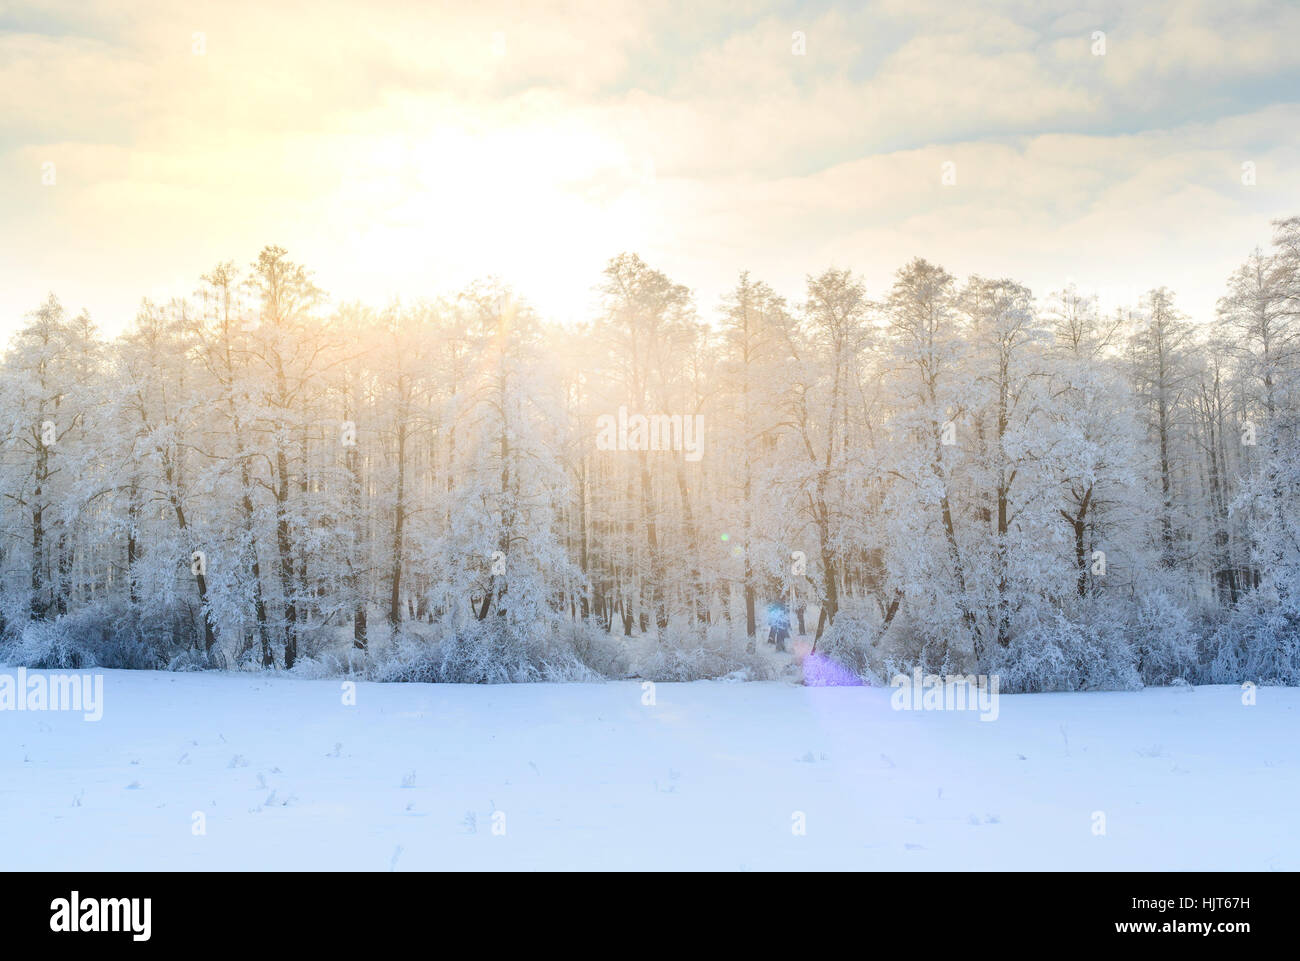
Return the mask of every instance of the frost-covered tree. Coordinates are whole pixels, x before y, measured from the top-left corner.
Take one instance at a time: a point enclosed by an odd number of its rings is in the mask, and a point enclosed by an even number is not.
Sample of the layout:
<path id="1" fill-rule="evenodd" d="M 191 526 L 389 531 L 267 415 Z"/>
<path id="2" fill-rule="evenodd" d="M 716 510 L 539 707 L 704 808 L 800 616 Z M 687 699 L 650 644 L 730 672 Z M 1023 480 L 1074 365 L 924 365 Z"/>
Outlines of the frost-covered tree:
<path id="1" fill-rule="evenodd" d="M 224 261 L 202 276 L 194 297 L 143 305 L 121 335 L 108 342 L 52 296 L 23 320 L 0 363 L 0 656 L 28 663 L 369 671 L 379 677 L 490 681 L 644 673 L 682 678 L 770 670 L 757 638 L 790 614 L 816 651 L 869 678 L 908 668 L 1000 671 L 1006 689 L 1062 689 L 1192 680 L 1300 681 L 1300 378 L 1300 219 L 1289 219 L 1228 278 L 1215 318 L 1185 318 L 1166 287 L 1103 314 L 1095 298 L 1073 286 L 1038 299 L 1014 278 L 957 278 L 925 259 L 906 263 L 877 302 L 849 269 L 813 273 L 796 303 L 744 271 L 708 318 L 697 315 L 693 293 L 631 253 L 615 256 L 595 280 L 598 308 L 588 324 L 552 325 L 499 280 L 384 305 L 329 304 L 309 269 L 270 246 L 245 270 Z"/>

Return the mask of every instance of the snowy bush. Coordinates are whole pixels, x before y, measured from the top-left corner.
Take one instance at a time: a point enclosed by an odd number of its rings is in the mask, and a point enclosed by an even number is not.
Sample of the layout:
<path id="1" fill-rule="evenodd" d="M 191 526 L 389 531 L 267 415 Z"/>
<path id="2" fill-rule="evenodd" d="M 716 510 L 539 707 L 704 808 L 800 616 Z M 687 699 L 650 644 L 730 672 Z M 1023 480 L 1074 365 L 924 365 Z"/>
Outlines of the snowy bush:
<path id="1" fill-rule="evenodd" d="M 452 683 L 501 683 L 533 681 L 538 679 L 535 669 L 529 658 L 525 639 L 518 632 L 507 629 L 493 630 L 497 625 L 486 626 L 476 621 L 467 624 L 443 639 L 440 645 L 441 657 L 436 681 Z"/>
<path id="2" fill-rule="evenodd" d="M 262 664 L 261 653 L 256 643 L 252 643 L 241 647 L 234 656 L 233 665 L 236 670 L 245 671 L 251 671 L 262 670 Z"/>
<path id="3" fill-rule="evenodd" d="M 447 683 L 512 683 L 538 681 L 592 681 L 601 679 L 600 673 L 582 661 L 566 633 L 553 627 L 527 634 L 509 623 L 473 621 L 436 639 L 399 634 L 384 652 L 373 672 L 374 679 L 383 681 Z"/>
<path id="4" fill-rule="evenodd" d="M 96 666 L 95 655 L 78 640 L 74 640 L 56 621 L 30 621 L 18 631 L 15 638 L 6 644 L 4 659 L 16 665 L 32 668 L 59 669 L 70 670 Z"/>
<path id="5" fill-rule="evenodd" d="M 370 676 L 380 681 L 455 683 L 503 683 L 541 681 L 589 681 L 626 677 L 630 672 L 648 679 L 681 681 L 722 678 L 764 680 L 773 676 L 768 660 L 746 649 L 744 640 L 731 637 L 726 626 L 720 624 L 708 629 L 671 626 L 651 649 L 634 663 L 625 638 L 612 637 L 595 624 L 564 622 L 527 633 L 507 623 L 490 620 L 486 622 L 473 621 L 460 628 L 435 637 L 397 636 L 378 658 Z"/>
<path id="6" fill-rule="evenodd" d="M 638 676 L 655 681 L 688 681 L 725 678 L 741 680 L 767 680 L 773 676 L 771 665 L 762 655 L 748 649 L 747 641 L 731 635 L 724 624 L 708 630 L 693 626 L 670 624 L 654 647 L 643 656 L 637 667 Z"/>
<path id="7" fill-rule="evenodd" d="M 456 632 L 451 641 L 443 643 L 443 670 L 445 679 L 479 683 L 545 681 L 593 681 L 602 679 L 600 674 L 582 662 L 559 623 L 544 621 L 529 630 L 517 624 L 479 622 L 473 626 L 479 629 Z"/>
<path id="8" fill-rule="evenodd" d="M 363 676 L 371 669 L 365 652 L 354 647 L 349 639 L 346 648 L 335 650 L 319 650 L 313 655 L 301 656 L 292 669 L 291 673 L 297 676 L 313 680 L 352 676 Z"/>
<path id="9" fill-rule="evenodd" d="M 630 671 L 630 659 L 626 646 L 607 632 L 596 621 L 568 623 L 561 631 L 560 642 L 567 645 L 579 662 L 597 674 L 607 678 L 622 678 Z"/>
<path id="10" fill-rule="evenodd" d="M 818 651 L 811 652 L 804 657 L 801 665 L 804 685 L 809 687 L 852 686 L 863 686 L 865 682 L 878 686 L 875 679 L 864 677 Z"/>
<path id="11" fill-rule="evenodd" d="M 415 634 L 399 633 L 394 635 L 389 644 L 380 652 L 376 652 L 376 661 L 371 671 L 371 679 L 383 682 L 437 682 L 440 663 L 440 647 L 438 641 Z"/>
<path id="12" fill-rule="evenodd" d="M 816 654 L 849 671 L 856 678 L 880 685 L 883 667 L 881 653 L 878 648 L 879 628 L 876 617 L 860 605 L 851 605 L 842 609 L 816 645 Z M 806 664 L 805 683 L 811 683 L 810 678 L 821 679 L 826 672 L 810 673 Z M 827 675 L 834 678 L 834 671 Z"/>
<path id="13" fill-rule="evenodd" d="M 1248 679 L 1257 683 L 1295 685 L 1300 684 L 1300 607 L 1293 597 L 1281 598 L 1270 590 L 1256 590 L 1242 599 L 1230 617 L 1212 636 L 1209 646 L 1214 656 L 1208 673 L 1212 682 L 1237 684 Z"/>
<path id="14" fill-rule="evenodd" d="M 1005 649 L 1000 648 L 990 654 L 988 673 L 999 675 L 1002 690 L 1007 693 L 1094 690 L 1133 690 L 1141 687 L 1141 680 L 1135 664 L 1135 657 L 1118 626 L 1100 619 L 1078 624 L 1059 612 L 1046 623 L 1032 623 L 1017 632 Z"/>
<path id="15" fill-rule="evenodd" d="M 940 631 L 923 618 L 916 618 L 905 608 L 897 613 L 887 630 L 881 632 L 879 612 L 873 606 L 863 601 L 847 600 L 834 621 L 816 645 L 816 656 L 828 666 L 811 665 L 804 661 L 805 684 L 840 684 L 843 670 L 867 684 L 882 685 L 898 673 L 909 674 L 919 666 L 925 674 L 974 669 L 966 661 L 971 653 L 952 643 L 956 634 L 953 630 Z"/>
<path id="16" fill-rule="evenodd" d="M 214 651 L 211 656 L 200 650 L 188 649 L 177 654 L 167 662 L 166 670 L 176 672 L 192 672 L 210 670 L 224 666 L 224 655 L 218 651 Z"/>
<path id="17" fill-rule="evenodd" d="M 95 666 L 107 668 L 150 670 L 164 667 L 177 647 L 177 637 L 181 632 L 175 619 L 164 616 L 146 618 L 122 605 L 98 602 L 52 620 L 29 621 L 11 633 L 11 640 L 5 644 L 4 657 L 19 665 L 36 668 L 73 669 Z"/>
<path id="18" fill-rule="evenodd" d="M 339 627 L 324 620 L 314 620 L 298 625 L 298 658 L 294 665 L 295 672 L 300 662 L 304 660 L 316 661 L 321 665 L 337 665 L 341 673 L 350 673 L 346 669 L 347 659 L 346 650 L 353 650 L 350 629 L 346 640 L 346 649 L 341 642 Z"/>
<path id="19" fill-rule="evenodd" d="M 1129 636 L 1133 638 L 1137 669 L 1144 684 L 1167 685 L 1177 680 L 1190 681 L 1196 674 L 1198 638 L 1187 612 L 1163 590 L 1156 590 L 1139 596 L 1129 627 Z"/>
<path id="20" fill-rule="evenodd" d="M 98 661 L 100 666 L 127 669 L 159 669 L 183 652 L 194 650 L 202 638 L 196 626 L 193 610 L 185 606 L 144 609 L 123 604 L 100 604 L 83 608 L 80 617 L 67 616 L 73 631 L 100 636 Z M 211 660 L 204 653 L 203 658 L 213 667 Z"/>

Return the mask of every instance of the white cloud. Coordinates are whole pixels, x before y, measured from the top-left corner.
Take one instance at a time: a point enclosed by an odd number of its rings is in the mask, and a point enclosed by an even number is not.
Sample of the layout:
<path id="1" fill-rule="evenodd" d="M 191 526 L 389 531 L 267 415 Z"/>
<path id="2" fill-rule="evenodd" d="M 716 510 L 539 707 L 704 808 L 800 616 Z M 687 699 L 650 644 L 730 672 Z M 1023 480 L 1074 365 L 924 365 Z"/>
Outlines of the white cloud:
<path id="1" fill-rule="evenodd" d="M 1230 266 L 1268 235 L 1268 219 L 1300 211 L 1294 47 L 1300 9 L 1270 2 L 1231 9 L 1181 1 L 1155 5 L 992 2 L 967 8 L 927 2 L 839 5 L 802 19 L 761 3 L 704 9 L 685 3 L 506 4 L 365 6 L 338 1 L 292 9 L 254 4 L 132 7 L 99 1 L 85 5 L 45 4 L 17 9 L 0 41 L 1 310 L 9 327 L 51 288 L 113 330 L 129 319 L 140 296 L 173 278 L 194 278 L 218 259 L 250 260 L 264 243 L 286 245 L 338 296 L 414 295 L 499 272 L 553 314 L 581 316 L 603 259 L 632 248 L 698 290 L 706 312 L 741 267 L 765 276 L 797 300 L 805 274 L 837 261 L 881 285 L 912 255 L 928 256 L 959 272 L 1007 273 L 1043 292 L 1066 275 L 1104 287 L 1177 284 L 1193 311 L 1208 311 Z M 1107 56 L 1090 55 L 1091 29 L 1107 30 Z M 940 186 L 939 164 L 956 162 L 958 186 Z M 1257 163 L 1257 187 L 1239 184 L 1240 163 Z M 807 56 L 791 55 L 791 31 L 807 33 Z M 43 162 L 57 163 L 57 186 L 40 185 Z M 205 32 L 206 53 L 191 52 L 193 32 Z"/>

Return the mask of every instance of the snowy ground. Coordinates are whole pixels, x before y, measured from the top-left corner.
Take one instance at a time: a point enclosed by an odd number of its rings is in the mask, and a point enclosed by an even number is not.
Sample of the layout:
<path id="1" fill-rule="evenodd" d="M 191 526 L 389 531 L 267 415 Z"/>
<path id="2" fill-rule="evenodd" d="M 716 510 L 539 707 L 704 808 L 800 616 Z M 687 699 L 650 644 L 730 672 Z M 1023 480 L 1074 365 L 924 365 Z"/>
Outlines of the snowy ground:
<path id="1" fill-rule="evenodd" d="M 886 689 L 804 687 L 787 682 L 658 684 L 655 706 L 644 706 L 640 684 L 477 686 L 359 684 L 356 706 L 344 706 L 339 682 L 231 674 L 108 673 L 103 720 L 93 724 L 71 713 L 0 712 L 0 869 L 821 869 L 1300 869 L 1300 689 L 1261 689 L 1249 708 L 1235 687 L 1174 688 L 1131 693 L 1002 696 L 998 721 L 982 723 L 976 713 L 893 711 Z M 1094 811 L 1105 814 L 1105 836 L 1094 835 Z M 804 813 L 807 834 L 794 833 L 795 811 Z M 206 834 L 194 835 L 195 811 L 204 814 Z"/>

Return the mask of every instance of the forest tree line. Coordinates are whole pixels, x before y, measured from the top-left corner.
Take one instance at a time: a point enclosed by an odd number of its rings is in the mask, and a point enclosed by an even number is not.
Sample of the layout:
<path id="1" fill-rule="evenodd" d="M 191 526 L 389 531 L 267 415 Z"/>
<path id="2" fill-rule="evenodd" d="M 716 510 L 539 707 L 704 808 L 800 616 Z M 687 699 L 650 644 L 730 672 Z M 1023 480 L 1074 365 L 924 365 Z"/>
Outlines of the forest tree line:
<path id="1" fill-rule="evenodd" d="M 381 648 L 452 647 L 481 666 L 464 679 L 518 679 L 556 637 L 753 650 L 773 602 L 808 611 L 809 642 L 863 676 L 915 666 L 1004 672 L 1008 689 L 1061 689 L 1209 680 L 1300 682 L 1300 408 L 1300 218 L 1290 218 L 1228 278 L 1214 317 L 1189 318 L 1164 286 L 1118 308 L 1070 286 L 1038 298 L 1012 278 L 958 277 L 920 258 L 900 268 L 888 290 L 871 291 L 848 269 L 823 270 L 791 301 L 745 271 L 719 304 L 707 304 L 632 253 L 613 257 L 599 279 L 600 314 L 581 326 L 550 324 L 496 280 L 433 299 L 331 307 L 317 277 L 274 246 L 246 268 L 219 263 L 185 299 L 143 304 L 129 329 L 111 341 L 51 295 L 12 337 L 0 371 L 5 436 L 0 471 L 0 612 L 8 657 L 28 663 L 282 667 L 340 648 L 363 661 Z M 701 426 L 701 456 L 622 433 L 618 444 L 596 442 L 619 412 Z"/>

